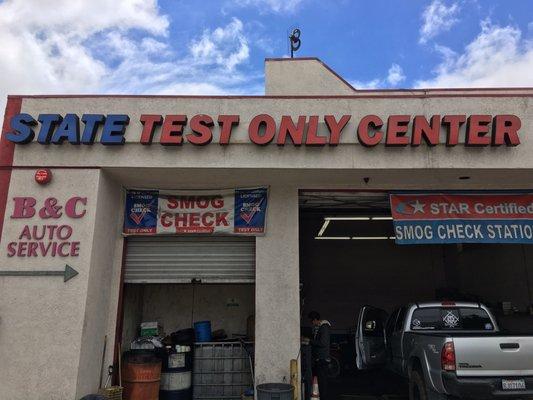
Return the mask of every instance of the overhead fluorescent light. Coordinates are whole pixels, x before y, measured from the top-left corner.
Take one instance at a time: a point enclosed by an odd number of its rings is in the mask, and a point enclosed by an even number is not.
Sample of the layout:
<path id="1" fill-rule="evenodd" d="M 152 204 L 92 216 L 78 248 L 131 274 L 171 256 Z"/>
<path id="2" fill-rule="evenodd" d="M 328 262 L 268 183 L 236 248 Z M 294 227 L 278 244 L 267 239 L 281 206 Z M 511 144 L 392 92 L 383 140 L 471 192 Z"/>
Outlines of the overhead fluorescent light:
<path id="1" fill-rule="evenodd" d="M 367 221 L 371 219 L 370 217 L 325 217 L 324 219 L 327 221 Z"/>
<path id="2" fill-rule="evenodd" d="M 352 217 L 324 217 L 325 222 L 326 221 L 367 221 L 371 220 L 374 221 L 386 220 L 390 220 L 394 219 L 390 216 L 354 216 Z"/>
<path id="3" fill-rule="evenodd" d="M 314 238 L 317 240 L 349 240 L 352 238 L 348 237 L 330 237 L 322 236 L 318 236 Z"/>
<path id="4" fill-rule="evenodd" d="M 357 236 L 350 239 L 355 240 L 393 240 L 397 238 L 394 236 L 367 236 L 369 237 L 363 236 Z"/>
<path id="5" fill-rule="evenodd" d="M 322 236 L 324 232 L 328 226 L 330 222 L 330 220 L 325 220 L 322 227 L 321 228 L 318 234 L 318 236 Z"/>
<path id="6" fill-rule="evenodd" d="M 390 238 L 387 236 L 372 236 L 368 237 L 364 236 L 358 236 L 350 238 L 353 240 L 387 240 Z"/>

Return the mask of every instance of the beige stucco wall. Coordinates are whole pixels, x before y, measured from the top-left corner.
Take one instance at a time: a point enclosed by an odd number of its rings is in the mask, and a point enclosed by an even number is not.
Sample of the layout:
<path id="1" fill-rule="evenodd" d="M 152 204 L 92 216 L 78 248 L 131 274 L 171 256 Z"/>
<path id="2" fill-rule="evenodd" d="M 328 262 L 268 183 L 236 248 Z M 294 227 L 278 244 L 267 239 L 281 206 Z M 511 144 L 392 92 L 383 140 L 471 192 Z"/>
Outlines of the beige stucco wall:
<path id="1" fill-rule="evenodd" d="M 5 400 L 31 399 L 54 400 L 71 399 L 75 397 L 80 366 L 87 342 L 82 340 L 87 309 L 87 297 L 91 275 L 93 237 L 95 228 L 97 197 L 101 174 L 100 170 L 54 170 L 54 180 L 48 187 L 35 184 L 33 170 L 15 170 L 12 175 L 4 229 L 0 244 L 0 264 L 3 270 L 62 270 L 67 263 L 78 271 L 79 275 L 64 284 L 62 277 L 0 277 L 0 389 L 0 399 Z M 17 240 L 25 224 L 69 224 L 75 229 L 71 240 L 79 240 L 81 244 L 79 257 L 33 257 L 29 258 L 7 257 L 6 244 Z M 64 216 L 57 220 L 42 220 L 37 216 L 30 219 L 11 219 L 13 208 L 12 198 L 16 196 L 31 196 L 41 200 L 47 197 L 55 197 L 62 203 L 74 195 L 88 198 L 87 213 L 83 218 L 76 220 Z"/>
<path id="2" fill-rule="evenodd" d="M 267 59 L 265 62 L 265 95 L 269 96 L 284 95 L 354 95 L 354 89 L 350 84 L 334 74 L 326 65 L 319 60 L 314 58 L 305 58 L 303 59 Z"/>

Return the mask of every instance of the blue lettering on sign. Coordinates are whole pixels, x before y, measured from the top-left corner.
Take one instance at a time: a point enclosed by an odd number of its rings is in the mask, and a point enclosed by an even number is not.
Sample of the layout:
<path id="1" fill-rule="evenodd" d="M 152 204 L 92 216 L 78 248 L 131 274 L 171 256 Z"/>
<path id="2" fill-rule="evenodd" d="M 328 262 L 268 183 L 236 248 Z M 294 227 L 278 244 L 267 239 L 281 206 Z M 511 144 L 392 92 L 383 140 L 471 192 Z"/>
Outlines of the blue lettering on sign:
<path id="1" fill-rule="evenodd" d="M 80 144 L 79 131 L 79 117 L 74 114 L 66 114 L 65 116 L 53 134 L 51 142 L 53 144 L 62 144 L 65 139 L 72 144 Z"/>
<path id="2" fill-rule="evenodd" d="M 37 121 L 30 115 L 25 113 L 20 114 L 16 115 L 11 119 L 11 127 L 14 131 L 6 133 L 6 139 L 14 143 L 22 144 L 26 144 L 34 140 L 35 134 L 32 127 L 37 125 Z"/>
<path id="3" fill-rule="evenodd" d="M 117 115 L 112 114 L 107 116 L 104 126 L 101 139 L 101 143 L 105 145 L 122 145 L 125 141 L 124 135 L 126 127 L 129 123 L 130 119 L 128 115 L 121 114 Z"/>
<path id="4" fill-rule="evenodd" d="M 63 119 L 59 114 L 39 114 L 38 121 L 42 124 L 40 129 L 37 140 L 41 144 L 49 144 L 52 136 L 54 127 Z"/>
<path id="5" fill-rule="evenodd" d="M 82 135 L 81 140 L 81 144 L 93 144 L 95 140 L 97 131 L 100 124 L 102 124 L 105 120 L 105 116 L 101 114 L 84 114 L 81 119 L 81 120 L 85 125 Z"/>
<path id="6" fill-rule="evenodd" d="M 498 219 L 492 220 L 463 220 L 459 219 L 455 220 L 394 221 L 394 230 L 397 244 L 423 244 L 456 243 L 504 243 L 529 244 L 533 243 L 533 220 L 526 219 L 518 220 L 519 219 L 505 220 Z"/>
<path id="7" fill-rule="evenodd" d="M 124 136 L 126 128 L 130 120 L 129 116 L 124 114 L 110 114 L 106 116 L 102 114 L 83 114 L 81 118 L 76 114 L 69 113 L 63 117 L 58 114 L 40 114 L 36 121 L 31 115 L 24 113 L 20 113 L 11 118 L 10 125 L 11 129 L 6 134 L 6 139 L 14 143 L 21 144 L 26 144 L 32 142 L 35 138 L 36 134 L 33 129 L 39 122 L 40 126 L 37 136 L 37 142 L 41 144 L 61 144 L 65 142 L 76 145 L 80 144 L 86 144 L 90 145 L 95 142 L 98 129 L 103 126 L 100 141 L 103 145 L 119 145 L 124 144 L 125 140 Z M 80 134 L 80 119 L 84 126 Z"/>

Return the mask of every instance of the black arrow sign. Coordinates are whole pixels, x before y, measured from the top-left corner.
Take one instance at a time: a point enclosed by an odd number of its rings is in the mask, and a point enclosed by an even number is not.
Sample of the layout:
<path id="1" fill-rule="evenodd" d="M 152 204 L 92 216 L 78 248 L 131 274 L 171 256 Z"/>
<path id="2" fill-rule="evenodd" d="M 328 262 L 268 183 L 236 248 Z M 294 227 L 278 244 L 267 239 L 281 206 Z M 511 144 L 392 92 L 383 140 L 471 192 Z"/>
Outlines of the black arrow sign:
<path id="1" fill-rule="evenodd" d="M 78 272 L 67 264 L 65 267 L 64 271 L 21 271 L 0 271 L 0 276 L 57 276 L 61 276 L 64 278 L 64 282 L 68 281 L 77 275 L 78 275 Z"/>

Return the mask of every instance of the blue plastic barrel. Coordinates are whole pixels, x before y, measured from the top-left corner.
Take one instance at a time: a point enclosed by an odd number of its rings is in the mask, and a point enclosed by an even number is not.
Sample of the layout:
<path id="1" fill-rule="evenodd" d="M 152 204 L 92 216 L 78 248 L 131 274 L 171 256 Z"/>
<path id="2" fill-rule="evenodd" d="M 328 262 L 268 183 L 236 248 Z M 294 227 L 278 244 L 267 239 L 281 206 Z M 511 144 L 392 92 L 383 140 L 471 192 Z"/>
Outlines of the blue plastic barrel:
<path id="1" fill-rule="evenodd" d="M 198 342 L 210 342 L 212 339 L 211 326 L 211 322 L 209 321 L 200 321 L 195 323 L 194 324 L 195 334 L 197 343 Z"/>

